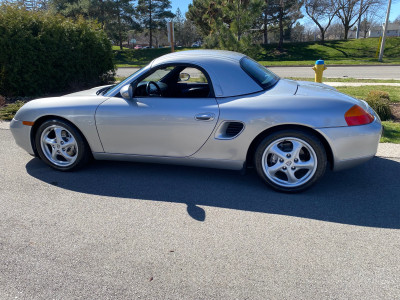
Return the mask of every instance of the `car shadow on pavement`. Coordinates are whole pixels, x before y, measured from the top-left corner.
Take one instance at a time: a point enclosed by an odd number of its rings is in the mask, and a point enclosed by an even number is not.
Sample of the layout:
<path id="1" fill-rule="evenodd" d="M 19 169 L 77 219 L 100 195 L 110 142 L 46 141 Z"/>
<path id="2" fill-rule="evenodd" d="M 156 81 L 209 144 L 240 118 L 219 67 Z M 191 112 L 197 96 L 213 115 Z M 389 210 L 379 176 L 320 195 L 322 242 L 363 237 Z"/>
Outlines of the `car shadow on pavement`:
<path id="1" fill-rule="evenodd" d="M 95 195 L 181 203 L 186 203 L 189 216 L 199 221 L 206 220 L 206 211 L 199 206 L 217 207 L 264 213 L 285 215 L 338 223 L 383 228 L 400 229 L 400 162 L 376 157 L 367 163 L 349 170 L 338 172 L 327 171 L 323 179 L 310 189 L 300 194 L 286 194 L 275 192 L 261 182 L 254 170 L 250 169 L 245 176 L 236 171 L 166 165 L 119 162 L 98 161 L 79 171 L 73 172 L 60 172 L 52 169 L 36 158 L 27 163 L 26 168 L 30 175 L 42 181 L 68 190 Z"/>

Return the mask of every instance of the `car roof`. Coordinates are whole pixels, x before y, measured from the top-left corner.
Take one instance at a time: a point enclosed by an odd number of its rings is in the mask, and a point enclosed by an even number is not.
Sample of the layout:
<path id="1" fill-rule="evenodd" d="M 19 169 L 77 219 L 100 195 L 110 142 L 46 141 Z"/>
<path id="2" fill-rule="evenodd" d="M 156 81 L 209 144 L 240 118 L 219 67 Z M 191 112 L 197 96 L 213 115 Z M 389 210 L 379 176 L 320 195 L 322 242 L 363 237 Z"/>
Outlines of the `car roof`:
<path id="1" fill-rule="evenodd" d="M 215 95 L 218 97 L 228 97 L 254 93 L 263 90 L 261 86 L 254 81 L 240 66 L 240 60 L 247 55 L 235 52 L 222 50 L 186 50 L 167 54 L 153 60 L 150 65 L 151 68 L 166 64 L 186 63 L 199 66 L 207 72 L 211 79 Z"/>
<path id="2" fill-rule="evenodd" d="M 166 60 L 168 61 L 173 60 L 186 58 L 190 57 L 191 58 L 195 57 L 199 59 L 204 58 L 210 59 L 227 60 L 239 62 L 245 55 L 237 52 L 222 50 L 218 50 L 202 49 L 200 50 L 190 50 L 180 51 L 164 55 L 154 60 L 153 63 L 158 65 Z"/>

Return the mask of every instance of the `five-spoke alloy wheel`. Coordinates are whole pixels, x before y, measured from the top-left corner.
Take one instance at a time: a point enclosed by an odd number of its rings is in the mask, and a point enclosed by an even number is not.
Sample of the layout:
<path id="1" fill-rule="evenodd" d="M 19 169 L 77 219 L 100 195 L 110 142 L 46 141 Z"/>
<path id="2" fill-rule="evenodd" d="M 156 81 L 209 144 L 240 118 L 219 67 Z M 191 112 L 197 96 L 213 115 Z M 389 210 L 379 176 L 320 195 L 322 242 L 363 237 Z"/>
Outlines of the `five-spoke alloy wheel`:
<path id="1" fill-rule="evenodd" d="M 317 137 L 305 131 L 295 130 L 283 130 L 275 133 L 265 138 L 260 144 L 256 151 L 255 160 L 256 169 L 261 178 L 268 184 L 277 190 L 287 192 L 299 192 L 309 187 L 313 184 L 324 174 L 327 164 L 326 153 L 323 145 Z"/>
<path id="2" fill-rule="evenodd" d="M 77 168 L 85 164 L 89 158 L 89 147 L 79 131 L 77 130 L 71 125 L 61 120 L 50 120 L 43 123 L 38 129 L 36 133 L 35 144 L 36 142 L 36 148 L 41 159 L 43 160 L 52 167 L 58 170 L 67 171 Z"/>

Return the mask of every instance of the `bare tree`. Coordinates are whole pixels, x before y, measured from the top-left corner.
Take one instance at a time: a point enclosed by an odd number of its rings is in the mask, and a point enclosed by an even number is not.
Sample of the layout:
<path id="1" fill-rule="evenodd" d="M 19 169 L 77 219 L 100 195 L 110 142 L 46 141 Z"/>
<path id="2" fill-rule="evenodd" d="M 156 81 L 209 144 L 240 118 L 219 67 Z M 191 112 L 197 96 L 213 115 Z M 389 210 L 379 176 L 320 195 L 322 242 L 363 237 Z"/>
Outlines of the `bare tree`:
<path id="1" fill-rule="evenodd" d="M 294 42 L 301 42 L 305 41 L 305 26 L 300 24 L 298 21 L 292 28 L 291 31 L 291 41 Z"/>
<path id="2" fill-rule="evenodd" d="M 344 28 L 342 23 L 338 20 L 334 20 L 329 28 L 326 33 L 325 36 L 330 39 L 337 40 L 343 39 L 344 34 Z"/>
<path id="3" fill-rule="evenodd" d="M 380 10 L 377 10 L 370 8 L 366 10 L 360 23 L 360 30 L 362 33 L 364 38 L 366 38 L 368 33 L 371 28 L 378 25 L 379 24 L 378 20 L 379 20 L 383 17 L 382 13 L 384 13 Z"/>
<path id="4" fill-rule="evenodd" d="M 307 14 L 315 24 L 316 24 L 320 31 L 321 37 L 321 42 L 323 43 L 325 39 L 325 34 L 335 16 L 339 10 L 338 6 L 334 5 L 334 0 L 305 0 L 305 9 Z"/>
<path id="5" fill-rule="evenodd" d="M 344 27 L 344 39 L 347 40 L 349 31 L 357 22 L 360 17 L 362 16 L 369 7 L 379 4 L 382 0 L 363 0 L 362 2 L 359 0 L 334 0 L 335 8 L 337 11 L 337 15 Z"/>

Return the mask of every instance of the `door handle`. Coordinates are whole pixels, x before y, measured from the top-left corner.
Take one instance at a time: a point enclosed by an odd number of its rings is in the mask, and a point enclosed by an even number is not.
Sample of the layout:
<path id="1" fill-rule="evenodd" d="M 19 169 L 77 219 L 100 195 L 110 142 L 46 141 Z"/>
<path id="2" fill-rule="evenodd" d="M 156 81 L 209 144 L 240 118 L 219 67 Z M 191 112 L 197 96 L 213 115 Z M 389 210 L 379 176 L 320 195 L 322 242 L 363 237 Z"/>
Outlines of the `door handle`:
<path id="1" fill-rule="evenodd" d="M 215 115 L 212 113 L 202 113 L 195 115 L 195 119 L 199 121 L 210 121 L 214 120 Z"/>

